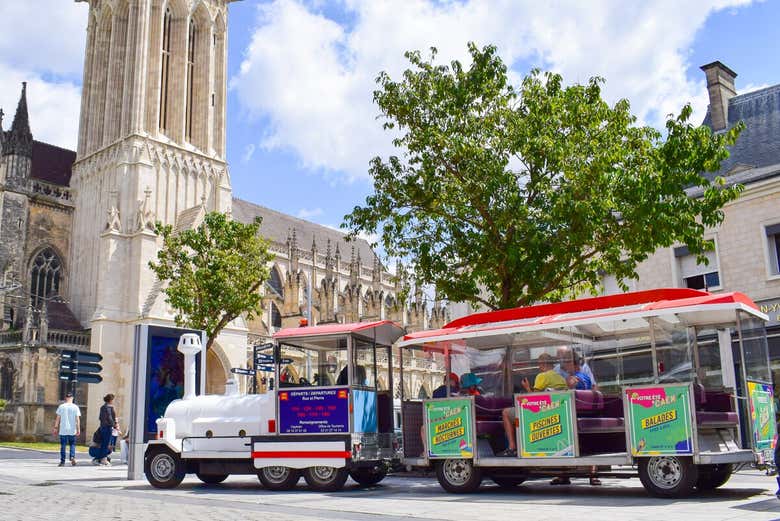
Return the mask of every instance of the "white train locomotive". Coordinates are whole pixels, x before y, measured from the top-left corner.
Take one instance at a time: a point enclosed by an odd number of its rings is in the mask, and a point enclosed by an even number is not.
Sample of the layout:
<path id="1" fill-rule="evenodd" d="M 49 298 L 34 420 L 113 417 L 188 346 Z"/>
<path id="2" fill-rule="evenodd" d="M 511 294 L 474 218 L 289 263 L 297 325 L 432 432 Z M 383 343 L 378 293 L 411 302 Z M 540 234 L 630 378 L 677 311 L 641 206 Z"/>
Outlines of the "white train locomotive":
<path id="1" fill-rule="evenodd" d="M 376 484 L 384 478 L 388 467 L 400 460 L 400 436 L 395 433 L 392 388 L 392 345 L 403 333 L 403 329 L 389 320 L 369 323 L 337 324 L 280 330 L 275 336 L 273 372 L 275 388 L 264 394 L 240 395 L 235 381 L 229 381 L 224 395 L 195 395 L 195 356 L 202 350 L 198 335 L 182 335 L 178 347 L 185 357 L 185 388 L 183 398 L 172 402 L 157 423 L 157 439 L 150 441 L 145 452 L 144 471 L 149 483 L 158 488 L 176 487 L 187 473 L 195 473 L 201 481 L 211 484 L 219 483 L 232 474 L 255 474 L 267 489 L 286 490 L 294 487 L 302 475 L 311 488 L 324 491 L 340 490 L 349 476 L 362 485 Z M 295 356 L 283 361 L 282 352 Z"/>

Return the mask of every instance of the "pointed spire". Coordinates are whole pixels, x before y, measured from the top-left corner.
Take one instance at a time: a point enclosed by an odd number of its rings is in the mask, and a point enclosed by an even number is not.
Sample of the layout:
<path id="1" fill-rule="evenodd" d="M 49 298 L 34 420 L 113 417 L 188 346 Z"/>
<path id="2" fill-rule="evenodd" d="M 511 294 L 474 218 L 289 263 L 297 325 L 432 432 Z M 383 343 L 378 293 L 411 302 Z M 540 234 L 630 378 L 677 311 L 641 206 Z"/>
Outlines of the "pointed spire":
<path id="1" fill-rule="evenodd" d="M 11 155 L 13 154 L 28 157 L 32 157 L 32 144 L 33 138 L 30 130 L 26 94 L 26 82 L 22 82 L 22 90 L 16 113 L 3 150 L 3 155 Z"/>

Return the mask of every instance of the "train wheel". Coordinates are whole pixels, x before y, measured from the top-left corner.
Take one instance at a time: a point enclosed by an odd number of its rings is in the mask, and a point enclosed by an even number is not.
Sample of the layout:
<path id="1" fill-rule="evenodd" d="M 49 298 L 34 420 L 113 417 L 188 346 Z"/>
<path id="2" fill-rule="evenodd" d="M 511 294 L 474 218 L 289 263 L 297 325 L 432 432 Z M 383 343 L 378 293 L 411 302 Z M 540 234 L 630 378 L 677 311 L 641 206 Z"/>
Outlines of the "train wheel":
<path id="1" fill-rule="evenodd" d="M 639 477 L 646 490 L 652 495 L 658 497 L 681 498 L 691 494 L 697 482 L 698 475 L 697 468 L 692 462 L 690 457 L 662 456 L 655 456 L 647 458 L 640 458 L 639 463 Z"/>
<path id="2" fill-rule="evenodd" d="M 166 447 L 153 447 L 147 450 L 144 461 L 144 472 L 147 479 L 153 487 L 165 489 L 173 488 L 179 485 L 185 477 L 186 471 L 185 465 L 179 456 Z"/>
<path id="3" fill-rule="evenodd" d="M 375 485 L 382 481 L 386 477 L 387 473 L 386 469 L 362 468 L 358 468 L 350 470 L 349 474 L 352 479 L 363 486 L 370 486 Z"/>
<path id="4" fill-rule="evenodd" d="M 733 468 L 731 464 L 722 464 L 718 465 L 698 465 L 698 478 L 696 482 L 696 488 L 701 491 L 708 491 L 713 490 L 725 484 L 730 478 L 732 474 Z"/>
<path id="5" fill-rule="evenodd" d="M 208 484 L 218 484 L 224 481 L 228 476 L 227 474 L 203 474 L 197 471 L 196 475 L 203 483 Z"/>
<path id="6" fill-rule="evenodd" d="M 482 479 L 482 473 L 481 469 L 473 465 L 473 460 L 469 459 L 447 459 L 436 466 L 436 472 L 437 478 L 441 486 L 447 491 L 453 493 L 470 493 L 476 491 L 480 486 Z"/>
<path id="7" fill-rule="evenodd" d="M 348 471 L 344 468 L 337 468 L 325 466 L 308 467 L 304 472 L 304 477 L 308 485 L 313 489 L 319 491 L 330 492 L 340 490 L 343 486 L 348 476 Z"/>
<path id="8" fill-rule="evenodd" d="M 282 466 L 271 466 L 261 468 L 258 472 L 258 478 L 265 488 L 276 491 L 292 490 L 297 484 L 301 475 L 300 470 Z"/>

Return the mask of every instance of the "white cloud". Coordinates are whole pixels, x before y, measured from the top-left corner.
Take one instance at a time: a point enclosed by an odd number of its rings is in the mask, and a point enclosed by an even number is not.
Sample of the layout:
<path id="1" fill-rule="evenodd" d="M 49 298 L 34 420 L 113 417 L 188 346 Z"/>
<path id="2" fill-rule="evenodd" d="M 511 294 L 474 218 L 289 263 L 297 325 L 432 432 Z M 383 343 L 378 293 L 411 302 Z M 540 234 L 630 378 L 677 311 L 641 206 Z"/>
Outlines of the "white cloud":
<path id="1" fill-rule="evenodd" d="M 256 145 L 249 143 L 245 148 L 244 153 L 242 156 L 242 163 L 246 163 L 250 161 L 253 156 L 256 149 Z"/>
<path id="2" fill-rule="evenodd" d="M 59 0 L 30 0 L 21 2 L 0 1 L 0 18 L 3 22 L 3 29 L 0 33 L 0 105 L 5 111 L 6 128 L 10 125 L 18 102 L 22 81 L 28 81 L 28 100 L 30 124 L 35 139 L 70 148 L 75 148 L 77 139 L 81 92 L 80 86 L 86 35 L 87 5 Z"/>
<path id="3" fill-rule="evenodd" d="M 305 208 L 301 208 L 297 213 L 297 217 L 301 219 L 309 220 L 315 217 L 321 216 L 323 214 L 323 210 L 320 208 L 309 209 Z"/>
<path id="4" fill-rule="evenodd" d="M 267 117 L 271 127 L 261 146 L 294 150 L 305 167 L 353 179 L 367 176 L 367 162 L 375 155 L 387 155 L 391 150 L 389 135 L 382 131 L 372 99 L 376 74 L 383 69 L 396 78 L 406 66 L 403 51 L 437 46 L 441 60 L 466 59 L 466 42 L 494 43 L 507 64 L 530 63 L 560 72 L 568 82 L 583 82 L 595 74 L 607 78 L 605 97 L 611 101 L 624 97 L 631 101 L 634 113 L 642 120 L 658 126 L 666 114 L 677 112 L 686 101 L 694 104 L 694 122 L 702 119 L 708 103 L 703 78 L 690 81 L 685 75 L 688 64 L 688 52 L 695 35 L 712 11 L 748 4 L 749 0 L 696 0 L 685 2 L 658 0 L 640 3 L 612 1 L 596 2 L 567 1 L 552 3 L 523 0 L 440 2 L 432 0 L 409 0 L 405 2 L 342 0 L 349 24 L 342 25 L 320 13 L 316 4 L 305 4 L 295 0 L 278 0 L 258 7 L 258 23 L 240 70 L 230 83 L 243 104 L 254 117 Z M 526 70 L 512 70 L 513 78 L 519 78 Z"/>

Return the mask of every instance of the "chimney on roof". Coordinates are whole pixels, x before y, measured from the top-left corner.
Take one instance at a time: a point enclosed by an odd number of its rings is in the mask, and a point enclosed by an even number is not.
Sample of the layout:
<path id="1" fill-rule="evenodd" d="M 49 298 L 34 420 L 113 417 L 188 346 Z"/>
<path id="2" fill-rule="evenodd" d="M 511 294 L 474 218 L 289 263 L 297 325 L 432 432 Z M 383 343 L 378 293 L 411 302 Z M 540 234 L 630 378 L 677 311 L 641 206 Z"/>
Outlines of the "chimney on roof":
<path id="1" fill-rule="evenodd" d="M 732 70 L 719 61 L 716 61 L 702 66 L 701 70 L 705 72 L 709 97 L 709 108 L 711 125 L 714 132 L 721 131 L 726 129 L 728 125 L 728 110 L 729 100 L 736 95 L 736 91 L 734 83 L 737 74 Z"/>

